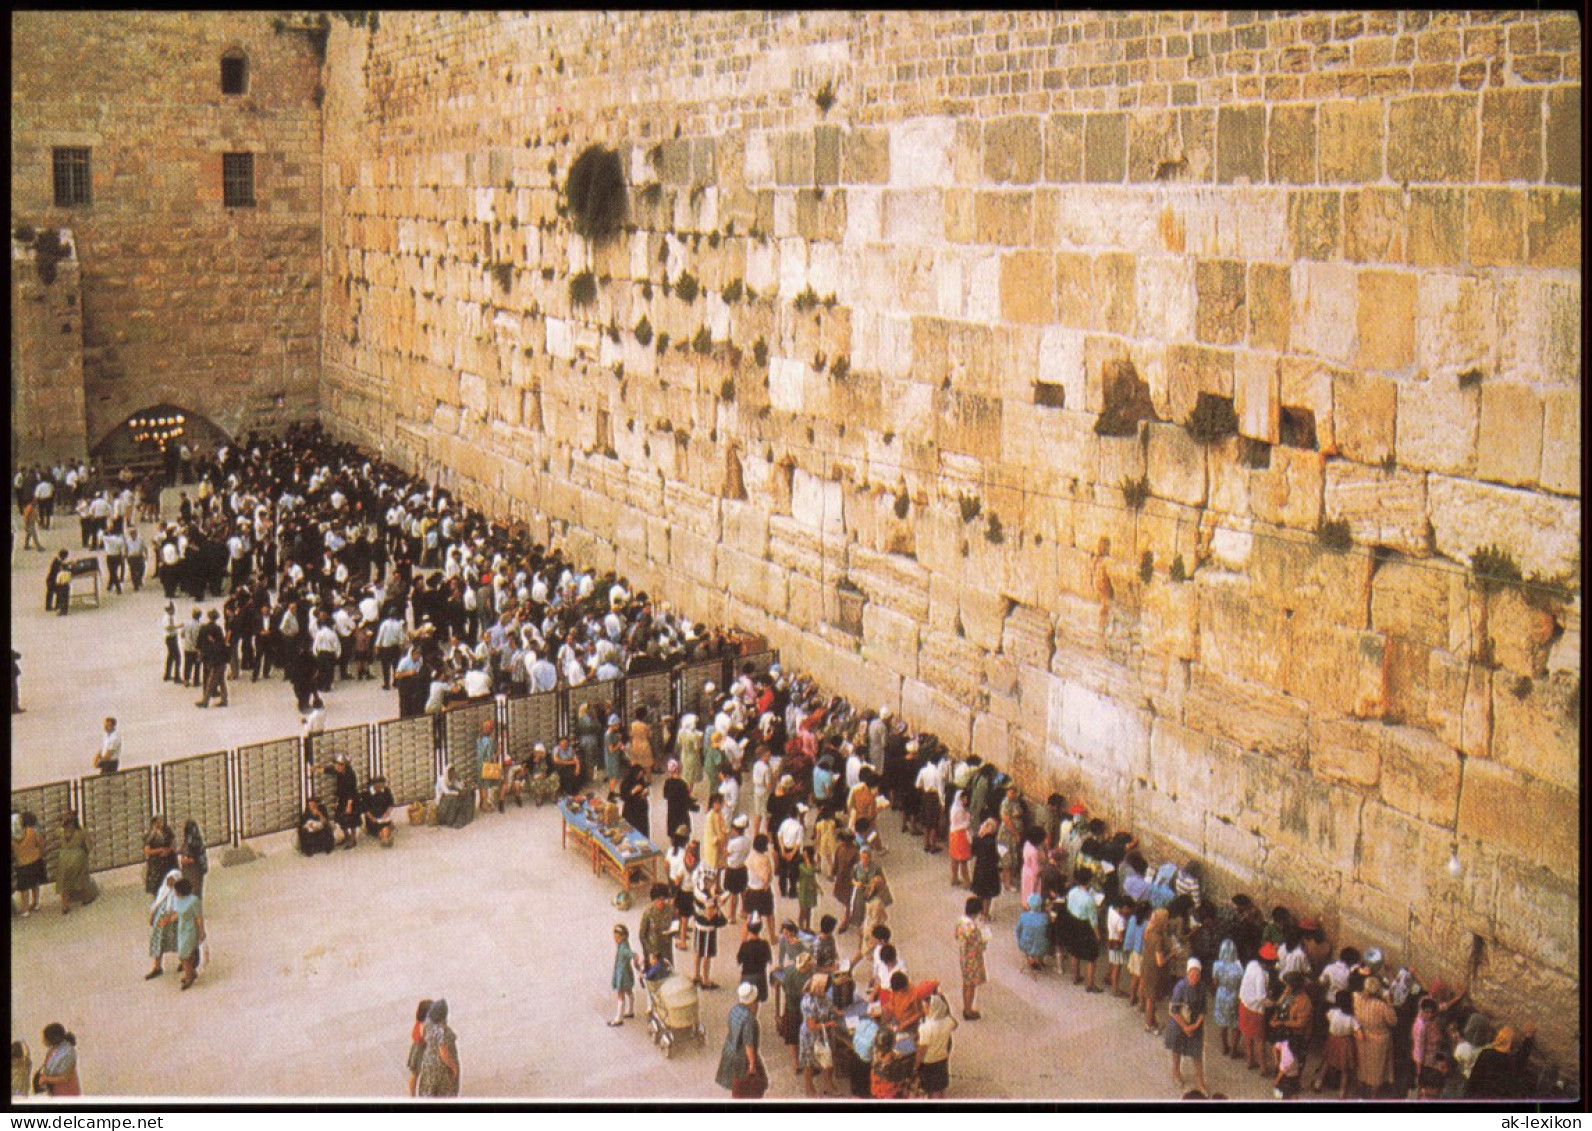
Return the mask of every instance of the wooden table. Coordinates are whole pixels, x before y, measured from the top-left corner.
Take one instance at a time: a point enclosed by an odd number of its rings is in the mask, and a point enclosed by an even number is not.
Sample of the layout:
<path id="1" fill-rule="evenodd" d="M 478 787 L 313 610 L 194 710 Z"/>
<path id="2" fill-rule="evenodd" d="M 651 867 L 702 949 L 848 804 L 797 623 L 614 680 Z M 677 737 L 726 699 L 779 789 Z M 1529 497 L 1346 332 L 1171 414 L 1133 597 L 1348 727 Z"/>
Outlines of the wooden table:
<path id="1" fill-rule="evenodd" d="M 605 872 L 626 887 L 643 878 L 650 883 L 657 881 L 657 864 L 663 854 L 648 839 L 633 831 L 625 843 L 638 851 L 622 857 L 617 848 L 600 835 L 597 829 L 582 812 L 570 806 L 566 798 L 557 803 L 562 820 L 561 845 L 567 849 L 572 841 L 584 853 L 589 853 L 594 874 Z"/>

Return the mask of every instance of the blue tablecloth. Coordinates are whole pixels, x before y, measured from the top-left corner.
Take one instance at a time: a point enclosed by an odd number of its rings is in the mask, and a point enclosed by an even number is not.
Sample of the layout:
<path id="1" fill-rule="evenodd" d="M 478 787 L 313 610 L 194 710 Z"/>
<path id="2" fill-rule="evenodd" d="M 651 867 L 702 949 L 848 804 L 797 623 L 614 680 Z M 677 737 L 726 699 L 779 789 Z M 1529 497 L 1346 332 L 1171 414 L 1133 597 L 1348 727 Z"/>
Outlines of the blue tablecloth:
<path id="1" fill-rule="evenodd" d="M 661 856 L 661 851 L 645 836 L 627 824 L 620 822 L 624 832 L 623 838 L 617 845 L 606 838 L 602 833 L 602 825 L 585 811 L 584 806 L 567 798 L 561 798 L 558 802 L 558 808 L 564 822 L 589 837 L 611 858 L 627 866 Z"/>
<path id="2" fill-rule="evenodd" d="M 865 1000 L 859 1000 L 838 1011 L 848 1035 L 854 1035 L 858 1023 L 866 1014 L 870 1003 Z M 915 1055 L 916 1049 L 915 1037 L 909 1032 L 898 1032 L 896 1036 L 896 1050 L 905 1055 Z"/>

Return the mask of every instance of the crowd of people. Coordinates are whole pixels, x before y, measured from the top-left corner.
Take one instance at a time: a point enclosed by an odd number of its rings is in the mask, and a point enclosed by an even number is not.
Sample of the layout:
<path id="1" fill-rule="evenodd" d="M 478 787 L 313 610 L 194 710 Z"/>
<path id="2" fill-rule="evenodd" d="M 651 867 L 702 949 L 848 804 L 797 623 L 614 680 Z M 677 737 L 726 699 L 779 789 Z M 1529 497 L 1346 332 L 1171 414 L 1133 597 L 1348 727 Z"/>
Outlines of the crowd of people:
<path id="1" fill-rule="evenodd" d="M 965 913 L 952 929 L 959 959 L 961 1020 L 974 1023 L 998 906 L 1011 896 L 1016 950 L 1032 975 L 1070 965 L 1074 985 L 1123 998 L 1145 1031 L 1163 1037 L 1176 1085 L 1205 1089 L 1206 1029 L 1217 1029 L 1220 1051 L 1265 1076 L 1280 1099 L 1309 1086 L 1354 1095 L 1509 1096 L 1521 1089 L 1533 1033 L 1493 1027 L 1458 991 L 1347 945 L 1334 952 L 1318 920 L 1278 905 L 1267 915 L 1244 893 L 1218 901 L 1196 860 L 1151 865 L 1135 835 L 1055 793 L 1036 806 L 994 765 L 953 756 L 933 733 L 915 734 L 886 708 L 866 712 L 802 676 L 741 666 L 730 688 L 704 687 L 707 709 L 676 718 L 586 703 L 556 745 L 516 762 L 488 725 L 477 746 L 479 787 L 469 793 L 446 770 L 437 783 L 434 819 L 455 827 L 522 797 L 528 782 L 555 782 L 562 793 L 603 788 L 631 825 L 650 837 L 653 777 L 662 773 L 668 874 L 641 915 L 639 959 L 627 956 L 629 932 L 616 932 L 616 1025 L 633 1012 L 631 971 L 652 972 L 684 951 L 696 987 L 711 992 L 721 944 L 735 943 L 736 999 L 716 1079 L 739 1096 L 767 1085 L 758 1012 L 772 998 L 777 1030 L 809 1095 L 844 1066 L 852 1093 L 888 1098 L 946 1093 L 954 1012 L 940 980 L 908 977 L 909 940 L 892 933 L 887 857 L 921 837 L 921 851 L 948 856 L 950 885 L 968 888 Z M 611 573 L 602 576 L 455 502 L 448 492 L 308 428 L 189 456 L 178 515 L 149 539 L 166 598 L 164 680 L 203 688 L 199 707 L 228 704 L 228 678 L 283 676 L 312 737 L 338 681 L 381 679 L 407 717 L 459 702 L 573 686 L 736 654 L 730 635 L 687 620 Z M 355 847 L 360 830 L 389 845 L 395 824 L 391 791 L 380 777 L 361 789 L 345 758 L 323 765 L 332 805 L 312 796 L 298 825 L 299 849 L 310 855 Z M 202 879 L 172 860 L 171 830 L 150 830 L 152 979 L 165 953 L 177 953 L 186 989 L 197 975 Z M 443 1002 L 424 1002 L 415 1022 L 410 1089 L 420 1095 L 458 1094 L 458 1066 Z M 130 488 L 78 500 L 86 541 L 127 562 L 136 537 Z M 78 490 L 69 477 L 18 478 L 18 503 L 47 528 L 55 498 Z M 18 881 L 38 878 L 36 821 L 12 825 Z M 176 617 L 177 592 L 224 597 L 224 607 Z M 885 844 L 884 813 L 900 814 L 900 836 Z M 23 895 L 24 914 L 37 907 L 37 882 Z M 84 896 L 67 885 L 62 911 Z"/>

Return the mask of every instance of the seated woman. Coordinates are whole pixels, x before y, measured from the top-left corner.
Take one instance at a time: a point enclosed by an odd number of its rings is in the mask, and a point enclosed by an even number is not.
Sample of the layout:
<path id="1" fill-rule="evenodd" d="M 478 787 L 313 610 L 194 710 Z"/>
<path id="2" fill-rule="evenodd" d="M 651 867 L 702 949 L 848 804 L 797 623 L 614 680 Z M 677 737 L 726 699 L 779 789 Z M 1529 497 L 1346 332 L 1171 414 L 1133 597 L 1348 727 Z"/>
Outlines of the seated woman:
<path id="1" fill-rule="evenodd" d="M 551 766 L 554 773 L 558 776 L 560 793 L 573 794 L 580 788 L 582 779 L 582 768 L 578 752 L 566 736 L 557 742 L 551 756 Z"/>
<path id="2" fill-rule="evenodd" d="M 436 785 L 436 813 L 438 825 L 453 828 L 461 828 L 469 824 L 474 815 L 474 794 L 461 789 L 450 764 L 439 776 Z"/>
<path id="3" fill-rule="evenodd" d="M 363 820 L 366 831 L 379 839 L 384 847 L 392 846 L 395 827 L 393 795 L 384 776 L 376 775 L 368 784 L 363 799 Z"/>
<path id="4" fill-rule="evenodd" d="M 319 799 L 311 796 L 298 823 L 298 850 L 307 857 L 319 853 L 332 853 L 335 839 L 331 821 Z"/>

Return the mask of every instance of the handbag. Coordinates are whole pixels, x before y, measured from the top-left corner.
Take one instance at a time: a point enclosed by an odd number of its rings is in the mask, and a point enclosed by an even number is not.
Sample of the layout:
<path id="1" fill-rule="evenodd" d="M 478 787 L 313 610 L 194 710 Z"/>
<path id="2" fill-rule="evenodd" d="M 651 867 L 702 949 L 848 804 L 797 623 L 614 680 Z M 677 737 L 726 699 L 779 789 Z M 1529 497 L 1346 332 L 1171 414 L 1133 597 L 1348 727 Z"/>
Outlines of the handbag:
<path id="1" fill-rule="evenodd" d="M 813 1055 L 814 1061 L 818 1068 L 822 1070 L 832 1069 L 834 1065 L 833 1051 L 826 1028 L 820 1030 L 813 1043 Z"/>
<path id="2" fill-rule="evenodd" d="M 761 1099 L 766 1093 L 769 1081 L 760 1056 L 756 1060 L 754 1070 L 735 1080 L 732 1085 L 731 1096 L 738 1099 Z"/>
<path id="3" fill-rule="evenodd" d="M 502 763 L 495 759 L 490 759 L 481 764 L 480 775 L 481 781 L 501 781 L 503 770 Z"/>

